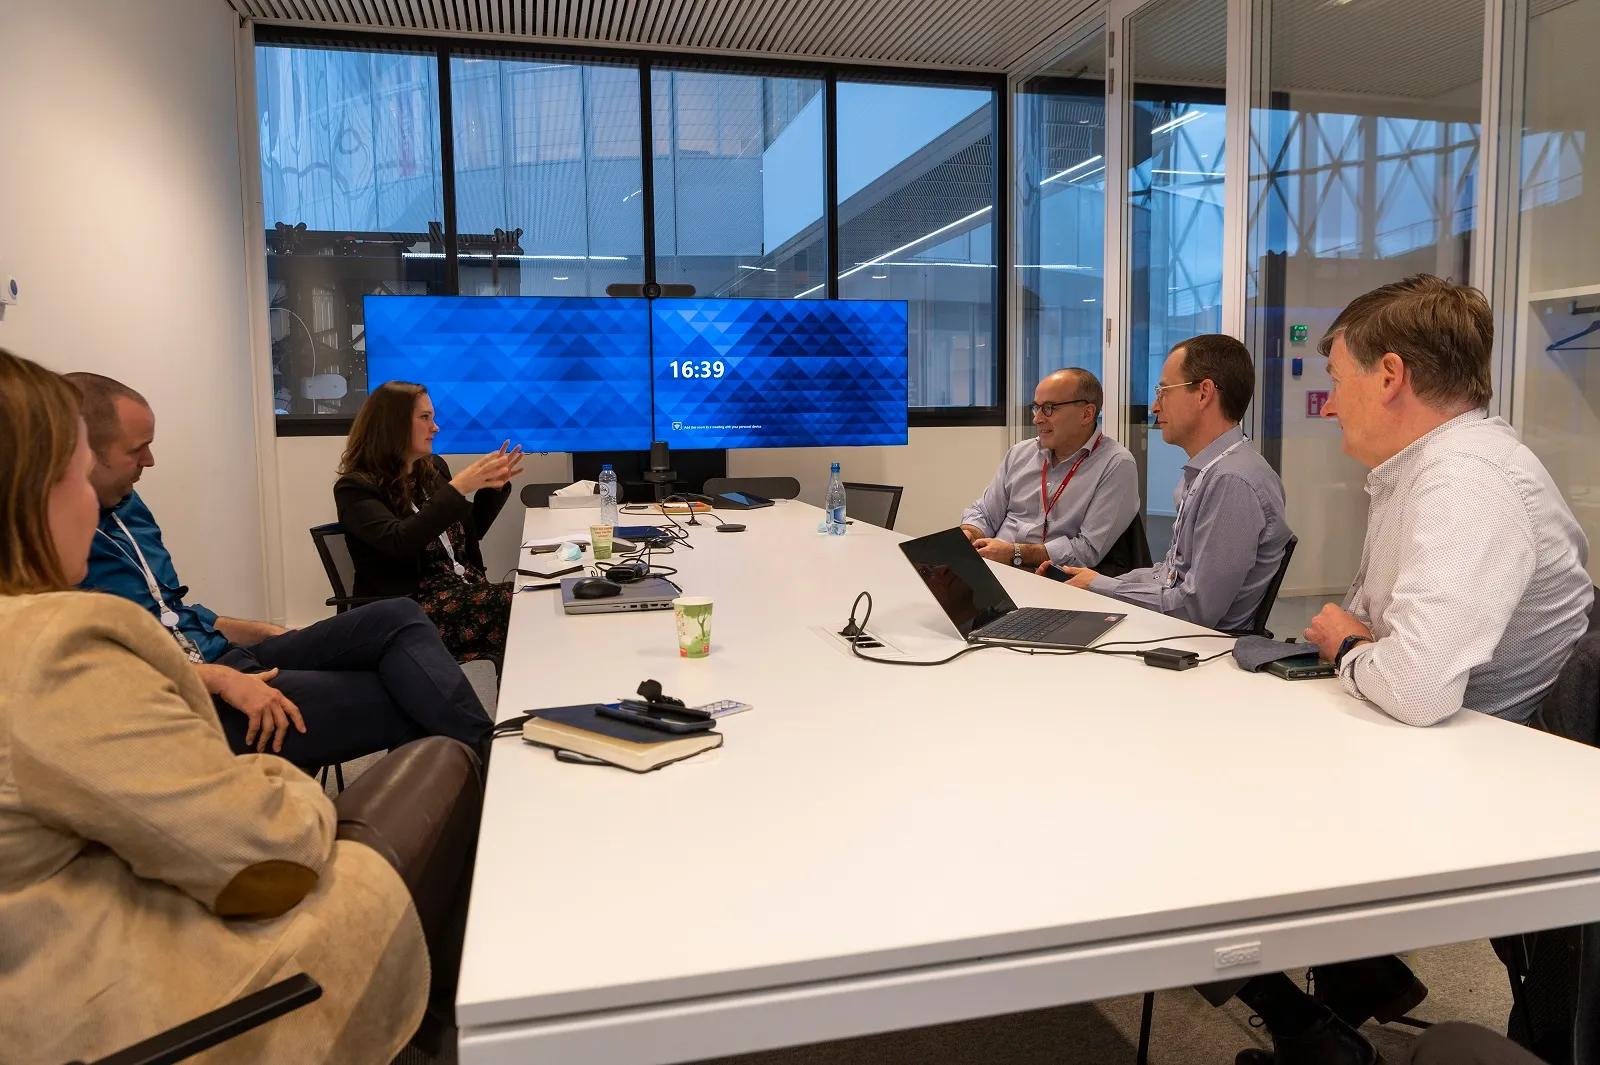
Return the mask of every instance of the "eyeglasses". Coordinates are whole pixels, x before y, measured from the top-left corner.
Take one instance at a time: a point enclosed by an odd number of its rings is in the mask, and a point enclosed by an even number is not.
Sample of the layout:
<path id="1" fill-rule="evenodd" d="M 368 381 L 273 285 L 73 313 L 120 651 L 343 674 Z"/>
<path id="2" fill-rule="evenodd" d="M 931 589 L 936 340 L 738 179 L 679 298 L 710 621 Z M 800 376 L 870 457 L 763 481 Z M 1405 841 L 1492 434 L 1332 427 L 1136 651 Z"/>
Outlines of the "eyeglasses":
<path id="1" fill-rule="evenodd" d="M 1154 394 L 1155 400 L 1159 402 L 1163 399 L 1165 393 L 1172 389 L 1186 387 L 1202 383 L 1194 380 L 1165 385 L 1158 384 L 1154 388 Z"/>
<path id="2" fill-rule="evenodd" d="M 1042 413 L 1047 418 L 1052 416 L 1057 409 L 1076 404 L 1088 404 L 1093 401 L 1083 399 L 1076 399 L 1067 401 L 1040 403 L 1030 404 L 1029 408 L 1031 415 L 1036 416 Z"/>

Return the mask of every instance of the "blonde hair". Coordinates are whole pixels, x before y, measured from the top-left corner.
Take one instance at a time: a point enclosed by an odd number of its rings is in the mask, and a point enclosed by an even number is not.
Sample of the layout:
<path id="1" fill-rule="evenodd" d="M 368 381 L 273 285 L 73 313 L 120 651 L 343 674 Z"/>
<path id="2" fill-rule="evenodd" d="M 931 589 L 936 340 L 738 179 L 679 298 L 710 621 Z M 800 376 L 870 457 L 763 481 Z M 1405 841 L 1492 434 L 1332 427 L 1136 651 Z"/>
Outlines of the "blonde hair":
<path id="1" fill-rule="evenodd" d="M 51 491 L 67 473 L 78 444 L 80 422 L 80 397 L 74 386 L 58 374 L 0 348 L 0 595 L 18 595 L 66 589 L 70 586 L 49 527 L 48 511 Z"/>

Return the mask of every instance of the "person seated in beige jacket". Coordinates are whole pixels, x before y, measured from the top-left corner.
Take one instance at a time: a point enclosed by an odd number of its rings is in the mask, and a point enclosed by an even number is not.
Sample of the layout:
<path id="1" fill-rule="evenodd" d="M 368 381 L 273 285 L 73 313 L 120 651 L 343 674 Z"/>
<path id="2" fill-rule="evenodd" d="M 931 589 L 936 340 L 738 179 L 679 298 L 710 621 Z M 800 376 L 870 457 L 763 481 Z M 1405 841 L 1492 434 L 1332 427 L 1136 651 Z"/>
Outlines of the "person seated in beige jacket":
<path id="1" fill-rule="evenodd" d="M 88 476 L 91 457 L 73 385 L 40 366 L 0 351 L 0 921 L 0 1060 L 57 1063 L 101 1057 L 300 971 L 324 988 L 319 1001 L 209 1051 L 199 1061 L 387 1063 L 405 1046 L 422 1017 L 431 975 L 423 931 L 402 877 L 373 848 L 335 839 L 336 811 L 315 782 L 281 757 L 231 752 L 207 692 L 174 641 L 146 611 L 114 596 L 70 590 L 83 576 L 100 509 Z"/>

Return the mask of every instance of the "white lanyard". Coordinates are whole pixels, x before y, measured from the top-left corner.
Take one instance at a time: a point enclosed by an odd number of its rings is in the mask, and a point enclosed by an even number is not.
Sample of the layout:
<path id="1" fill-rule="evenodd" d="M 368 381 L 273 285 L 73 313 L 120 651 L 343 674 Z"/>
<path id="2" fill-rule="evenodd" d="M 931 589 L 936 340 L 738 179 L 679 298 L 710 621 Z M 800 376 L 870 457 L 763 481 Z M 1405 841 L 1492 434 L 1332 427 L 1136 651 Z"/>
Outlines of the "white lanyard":
<path id="1" fill-rule="evenodd" d="M 130 561 L 134 561 L 143 572 L 149 593 L 159 609 L 159 621 L 168 629 L 176 632 L 180 616 L 166 604 L 158 582 L 136 539 L 119 516 L 113 513 L 112 518 L 127 537 L 137 558 L 130 556 L 125 548 L 108 533 L 103 530 L 96 530 L 100 535 L 104 536 Z"/>
<path id="2" fill-rule="evenodd" d="M 1166 582 L 1169 587 L 1177 583 L 1176 565 L 1178 561 L 1178 546 L 1181 523 L 1188 504 L 1197 493 L 1202 482 L 1212 467 L 1239 447 L 1248 442 L 1246 438 L 1241 438 L 1211 460 L 1199 470 L 1180 499 L 1177 508 L 1172 529 L 1172 538 L 1163 564 L 1166 571 Z"/>
<path id="3" fill-rule="evenodd" d="M 445 551 L 456 577 L 465 577 L 466 571 L 463 565 L 457 561 L 452 546 L 448 537 L 448 529 L 439 534 L 439 540 Z M 421 513 L 416 506 L 412 504 L 414 513 Z"/>

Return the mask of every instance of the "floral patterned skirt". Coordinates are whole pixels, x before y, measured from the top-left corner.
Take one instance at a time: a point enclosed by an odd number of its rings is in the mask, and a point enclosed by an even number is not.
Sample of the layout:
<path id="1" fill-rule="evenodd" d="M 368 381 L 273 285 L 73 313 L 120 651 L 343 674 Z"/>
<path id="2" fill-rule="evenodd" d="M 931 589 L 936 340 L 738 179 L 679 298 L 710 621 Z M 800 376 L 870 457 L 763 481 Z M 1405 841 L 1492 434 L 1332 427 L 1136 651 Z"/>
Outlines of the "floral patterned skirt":
<path id="1" fill-rule="evenodd" d="M 419 591 L 418 600 L 424 611 L 437 627 L 446 646 L 458 660 L 469 660 L 487 655 L 503 656 L 508 630 L 512 591 L 511 583 L 489 583 L 485 581 L 457 581 L 426 581 Z"/>

